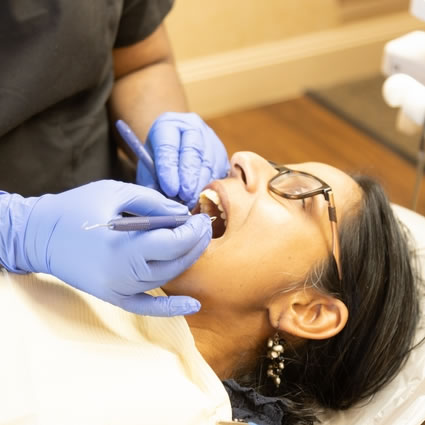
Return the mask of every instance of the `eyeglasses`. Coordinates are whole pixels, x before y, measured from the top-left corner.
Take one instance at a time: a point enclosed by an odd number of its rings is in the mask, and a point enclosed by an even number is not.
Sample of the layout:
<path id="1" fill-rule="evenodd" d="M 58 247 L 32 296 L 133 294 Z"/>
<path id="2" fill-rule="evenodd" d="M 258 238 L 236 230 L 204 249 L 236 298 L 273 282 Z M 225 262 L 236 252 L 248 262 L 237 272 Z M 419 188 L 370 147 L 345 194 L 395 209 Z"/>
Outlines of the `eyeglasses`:
<path id="1" fill-rule="evenodd" d="M 332 252 L 337 268 L 339 279 L 342 280 L 340 260 L 340 249 L 337 225 L 337 218 L 334 200 L 333 192 L 330 186 L 320 179 L 308 173 L 299 171 L 291 170 L 282 165 L 278 165 L 271 161 L 268 162 L 278 171 L 278 174 L 269 180 L 268 185 L 269 190 L 278 195 L 285 198 L 295 200 L 300 200 L 318 195 L 323 195 L 328 204 L 328 211 L 332 235 Z"/>

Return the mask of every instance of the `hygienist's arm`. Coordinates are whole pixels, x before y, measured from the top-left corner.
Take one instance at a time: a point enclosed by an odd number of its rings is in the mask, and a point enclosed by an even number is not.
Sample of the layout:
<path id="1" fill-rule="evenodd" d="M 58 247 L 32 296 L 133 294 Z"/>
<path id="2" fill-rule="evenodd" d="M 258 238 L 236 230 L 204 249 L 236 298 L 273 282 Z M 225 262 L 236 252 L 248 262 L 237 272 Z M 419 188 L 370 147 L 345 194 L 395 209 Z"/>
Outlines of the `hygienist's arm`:
<path id="1" fill-rule="evenodd" d="M 155 119 L 162 113 L 167 111 L 184 112 L 188 110 L 183 90 L 177 74 L 171 46 L 164 26 L 162 23 L 151 35 L 144 40 L 133 45 L 114 49 L 113 53 L 115 77 L 115 82 L 110 100 L 110 109 L 113 120 L 122 119 L 129 125 L 142 141 L 146 140 L 148 132 Z"/>
<path id="2" fill-rule="evenodd" d="M 22 248 L 24 243 L 25 232 L 28 218 L 38 198 L 24 198 L 17 194 L 10 194 L 0 190 L 0 268 L 3 267 L 15 273 L 27 273 L 28 271 L 26 259 Z"/>
<path id="3" fill-rule="evenodd" d="M 131 46 L 114 49 L 114 66 L 116 79 L 110 100 L 110 108 L 112 120 L 122 119 L 131 127 L 141 141 L 145 142 L 149 133 L 147 146 L 155 161 L 156 177 L 146 173 L 143 164 L 139 160 L 136 180 L 138 184 L 161 190 L 168 198 L 180 197 L 191 209 L 197 201 L 201 190 L 212 180 L 225 177 L 229 169 L 229 163 L 225 147 L 209 126 L 195 113 L 186 113 L 187 106 L 182 86 L 179 80 L 174 62 L 172 51 L 164 26 L 162 24 L 154 33 L 144 40 Z M 124 150 L 132 157 L 125 145 Z"/>

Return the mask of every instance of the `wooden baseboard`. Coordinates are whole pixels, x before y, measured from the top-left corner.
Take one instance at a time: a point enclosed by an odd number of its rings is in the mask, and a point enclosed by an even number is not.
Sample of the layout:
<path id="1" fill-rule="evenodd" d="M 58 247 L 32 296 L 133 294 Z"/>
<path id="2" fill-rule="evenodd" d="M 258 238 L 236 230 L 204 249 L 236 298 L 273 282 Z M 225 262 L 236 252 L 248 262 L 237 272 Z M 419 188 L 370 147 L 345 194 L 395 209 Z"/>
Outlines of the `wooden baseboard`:
<path id="1" fill-rule="evenodd" d="M 307 89 L 320 87 L 376 74 L 380 71 L 383 48 L 387 41 L 414 30 L 425 30 L 424 23 L 403 12 L 349 24 L 326 31 L 313 33 L 294 38 L 186 61 L 176 64 L 184 86 L 191 109 L 207 119 L 234 111 L 280 101 L 301 95 Z"/>

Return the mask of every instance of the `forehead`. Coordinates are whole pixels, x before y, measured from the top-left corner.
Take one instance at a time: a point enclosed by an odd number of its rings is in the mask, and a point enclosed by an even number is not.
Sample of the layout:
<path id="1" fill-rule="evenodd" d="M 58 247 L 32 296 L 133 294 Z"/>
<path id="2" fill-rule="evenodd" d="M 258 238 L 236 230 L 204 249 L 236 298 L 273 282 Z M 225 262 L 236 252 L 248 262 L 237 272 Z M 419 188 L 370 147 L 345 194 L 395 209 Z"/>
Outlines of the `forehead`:
<path id="1" fill-rule="evenodd" d="M 307 163 L 289 164 L 285 164 L 288 168 L 309 173 L 321 179 L 331 187 L 334 194 L 336 204 L 341 208 L 348 207 L 358 202 L 361 197 L 361 190 L 357 183 L 347 174 L 336 168 L 327 164 L 315 162 L 305 162 Z"/>

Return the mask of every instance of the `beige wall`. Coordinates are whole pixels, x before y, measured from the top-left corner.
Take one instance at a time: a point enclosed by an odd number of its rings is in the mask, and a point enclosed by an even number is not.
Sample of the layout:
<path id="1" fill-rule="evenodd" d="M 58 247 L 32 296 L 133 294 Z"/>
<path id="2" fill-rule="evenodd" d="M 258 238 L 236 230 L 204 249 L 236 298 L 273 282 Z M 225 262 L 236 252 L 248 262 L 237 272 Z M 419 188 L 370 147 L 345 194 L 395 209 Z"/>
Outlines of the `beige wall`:
<path id="1" fill-rule="evenodd" d="M 231 111 L 283 100 L 300 95 L 308 89 L 366 77 L 380 72 L 382 53 L 386 42 L 415 29 L 425 29 L 425 24 L 412 17 L 407 11 L 409 0 L 175 0 L 174 8 L 166 19 L 166 23 L 174 50 L 178 69 L 191 109 L 206 117 L 221 115 Z"/>
<path id="2" fill-rule="evenodd" d="M 175 5 L 166 21 L 177 59 L 180 61 L 249 47 L 259 44 L 277 41 L 317 31 L 327 30 L 344 24 L 355 19 L 359 19 L 381 13 L 387 13 L 407 8 L 408 0 L 176 0 Z"/>
<path id="3" fill-rule="evenodd" d="M 339 24 L 339 9 L 338 0 L 176 0 L 175 5 L 167 19 L 167 26 L 175 51 L 176 57 L 179 61 L 228 51 L 277 40 L 334 27 Z"/>

